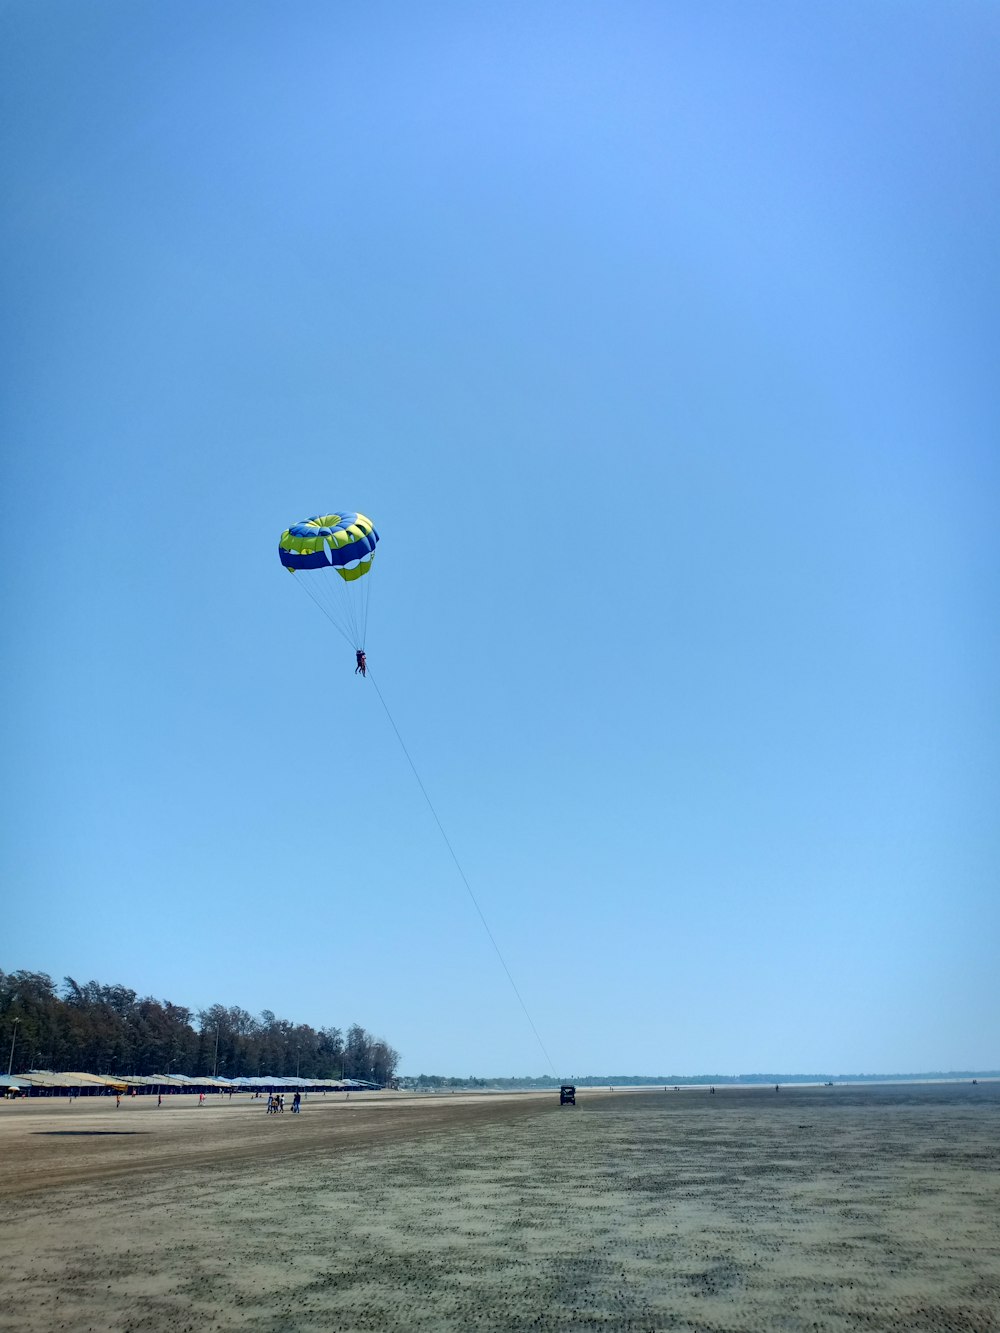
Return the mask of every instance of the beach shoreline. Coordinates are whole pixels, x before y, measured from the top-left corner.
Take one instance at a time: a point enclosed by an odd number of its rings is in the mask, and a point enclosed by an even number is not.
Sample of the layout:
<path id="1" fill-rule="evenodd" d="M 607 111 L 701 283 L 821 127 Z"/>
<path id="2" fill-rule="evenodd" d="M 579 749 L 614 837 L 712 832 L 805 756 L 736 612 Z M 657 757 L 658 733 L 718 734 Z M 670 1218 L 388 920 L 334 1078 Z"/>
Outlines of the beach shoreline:
<path id="1" fill-rule="evenodd" d="M 13 1327 L 35 1333 L 61 1328 L 273 1330 L 520 1329 L 847 1330 L 994 1332 L 1000 1323 L 1000 1084 L 904 1085 L 704 1089 L 581 1089 L 577 1107 L 560 1108 L 553 1092 L 308 1098 L 301 1115 L 266 1116 L 263 1102 L 132 1099 L 132 1104 L 44 1099 L 0 1107 L 0 1190 L 8 1204 L 0 1228 L 6 1261 L 0 1270 L 0 1306 Z"/>

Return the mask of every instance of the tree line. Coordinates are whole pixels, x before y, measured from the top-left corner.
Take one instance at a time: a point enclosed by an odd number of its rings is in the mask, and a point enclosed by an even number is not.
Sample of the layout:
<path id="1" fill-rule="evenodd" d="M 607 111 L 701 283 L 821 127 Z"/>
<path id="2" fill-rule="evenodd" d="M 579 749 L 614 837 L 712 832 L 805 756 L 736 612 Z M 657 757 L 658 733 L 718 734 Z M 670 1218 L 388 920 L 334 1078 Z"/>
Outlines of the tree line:
<path id="1" fill-rule="evenodd" d="M 385 1085 L 393 1081 L 400 1056 L 387 1042 L 354 1023 L 345 1032 L 334 1026 L 315 1028 L 280 1018 L 268 1009 L 256 1016 L 239 1007 L 217 1004 L 199 1011 L 139 993 L 122 985 L 103 985 L 94 980 L 82 984 L 67 976 L 60 987 L 46 973 L 23 971 L 0 973 L 0 1040 L 7 1042 L 0 1055 L 12 1061 L 11 1074 L 25 1073 L 33 1069 L 127 1075 L 176 1074 L 231 1077 L 273 1076 L 318 1079 L 352 1078 Z"/>

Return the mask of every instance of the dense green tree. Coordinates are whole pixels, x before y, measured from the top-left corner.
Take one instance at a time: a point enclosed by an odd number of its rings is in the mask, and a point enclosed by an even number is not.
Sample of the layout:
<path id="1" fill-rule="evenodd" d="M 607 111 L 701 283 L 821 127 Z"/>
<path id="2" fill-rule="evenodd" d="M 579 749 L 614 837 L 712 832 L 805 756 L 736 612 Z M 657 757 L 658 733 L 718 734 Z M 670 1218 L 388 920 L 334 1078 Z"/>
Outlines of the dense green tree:
<path id="1" fill-rule="evenodd" d="M 391 1047 L 356 1024 L 349 1029 L 346 1042 L 340 1028 L 297 1025 L 266 1010 L 256 1017 L 238 1006 L 213 1005 L 194 1014 L 188 1008 L 149 996 L 140 998 L 130 987 L 64 979 L 61 994 L 48 974 L 23 971 L 0 973 L 0 1042 L 5 1042 L 8 1060 L 13 1042 L 13 1073 L 39 1068 L 130 1075 L 184 1073 L 196 1076 L 217 1073 L 229 1077 L 267 1075 L 324 1078 L 352 1077 L 386 1083 L 393 1079 L 399 1056 Z"/>

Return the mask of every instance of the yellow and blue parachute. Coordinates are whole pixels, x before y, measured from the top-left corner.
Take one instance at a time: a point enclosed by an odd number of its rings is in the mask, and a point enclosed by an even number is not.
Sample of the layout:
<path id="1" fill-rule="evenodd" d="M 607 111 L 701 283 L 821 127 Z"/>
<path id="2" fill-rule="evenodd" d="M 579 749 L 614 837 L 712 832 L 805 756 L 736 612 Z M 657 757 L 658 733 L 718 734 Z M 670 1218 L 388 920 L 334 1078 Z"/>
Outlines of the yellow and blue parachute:
<path id="1" fill-rule="evenodd" d="M 291 573 L 303 575 L 297 580 L 355 649 L 364 649 L 372 567 L 378 535 L 371 520 L 361 513 L 342 511 L 313 517 L 292 525 L 281 534 L 278 553 L 281 562 Z"/>

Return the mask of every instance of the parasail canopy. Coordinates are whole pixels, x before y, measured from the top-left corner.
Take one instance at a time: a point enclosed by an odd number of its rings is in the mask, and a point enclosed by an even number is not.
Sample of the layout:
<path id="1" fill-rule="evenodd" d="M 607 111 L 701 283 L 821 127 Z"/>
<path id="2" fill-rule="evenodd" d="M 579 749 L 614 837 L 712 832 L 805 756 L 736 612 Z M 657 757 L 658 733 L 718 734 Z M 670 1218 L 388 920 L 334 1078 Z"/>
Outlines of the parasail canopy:
<path id="1" fill-rule="evenodd" d="M 371 520 L 362 513 L 339 511 L 309 518 L 292 525 L 282 533 L 279 543 L 279 560 L 290 572 L 304 576 L 298 581 L 340 632 L 356 650 L 365 647 L 370 579 L 366 577 L 371 571 L 378 535 Z"/>

